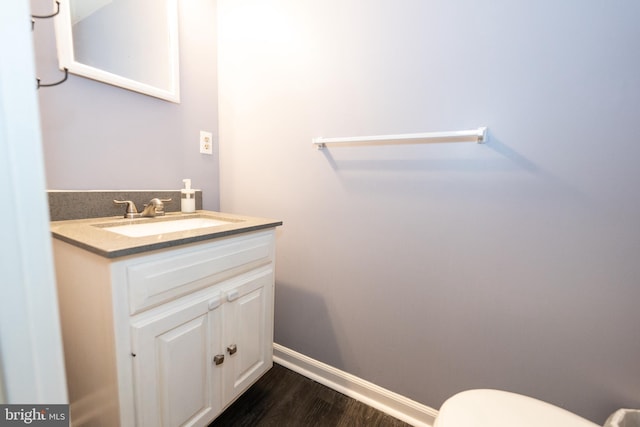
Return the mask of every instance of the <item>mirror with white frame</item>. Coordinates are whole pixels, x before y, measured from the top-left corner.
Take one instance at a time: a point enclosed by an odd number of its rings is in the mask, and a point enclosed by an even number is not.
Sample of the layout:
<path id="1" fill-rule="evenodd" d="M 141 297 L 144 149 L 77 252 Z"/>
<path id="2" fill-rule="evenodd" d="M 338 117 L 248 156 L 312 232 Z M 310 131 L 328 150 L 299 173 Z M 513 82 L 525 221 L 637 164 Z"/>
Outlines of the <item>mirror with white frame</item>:
<path id="1" fill-rule="evenodd" d="M 120 87 L 177 103 L 180 103 L 179 84 L 178 28 L 178 7 L 177 0 L 60 0 L 60 12 L 56 19 L 56 35 L 60 68 L 66 68 L 71 73 Z"/>

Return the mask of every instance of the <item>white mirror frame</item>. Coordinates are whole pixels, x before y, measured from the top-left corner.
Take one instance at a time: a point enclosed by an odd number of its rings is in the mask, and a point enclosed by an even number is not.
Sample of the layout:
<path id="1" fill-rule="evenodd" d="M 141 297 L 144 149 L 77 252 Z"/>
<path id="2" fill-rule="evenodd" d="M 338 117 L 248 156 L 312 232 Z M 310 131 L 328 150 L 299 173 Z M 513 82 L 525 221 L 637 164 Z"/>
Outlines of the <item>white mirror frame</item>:
<path id="1" fill-rule="evenodd" d="M 168 20 L 169 44 L 168 48 L 170 69 L 170 87 L 165 89 L 125 77 L 97 68 L 78 62 L 75 57 L 73 39 L 70 0 L 58 0 L 60 4 L 60 12 L 55 18 L 55 29 L 60 70 L 66 69 L 71 73 L 133 91 L 141 93 L 176 103 L 180 102 L 179 56 L 178 41 L 178 0 L 162 0 L 167 8 Z"/>

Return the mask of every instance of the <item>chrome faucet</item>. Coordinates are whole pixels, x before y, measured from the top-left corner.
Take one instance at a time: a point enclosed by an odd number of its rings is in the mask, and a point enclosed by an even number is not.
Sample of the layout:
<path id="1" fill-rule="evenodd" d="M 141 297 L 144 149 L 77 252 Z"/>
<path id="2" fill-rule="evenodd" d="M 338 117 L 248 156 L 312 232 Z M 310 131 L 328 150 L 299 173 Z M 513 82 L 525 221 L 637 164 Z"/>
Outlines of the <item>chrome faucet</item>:
<path id="1" fill-rule="evenodd" d="M 153 198 L 149 203 L 144 205 L 143 212 L 139 213 L 134 202 L 129 200 L 122 201 L 116 200 L 112 200 L 116 204 L 126 204 L 126 211 L 123 217 L 130 219 L 142 217 L 147 217 L 164 216 L 165 213 L 164 208 L 164 203 L 171 202 L 172 199 L 165 199 Z"/>
<path id="2" fill-rule="evenodd" d="M 165 216 L 164 206 L 164 202 L 165 203 L 171 202 L 172 198 L 166 199 L 153 198 L 149 203 L 145 205 L 141 216 L 146 217 Z"/>

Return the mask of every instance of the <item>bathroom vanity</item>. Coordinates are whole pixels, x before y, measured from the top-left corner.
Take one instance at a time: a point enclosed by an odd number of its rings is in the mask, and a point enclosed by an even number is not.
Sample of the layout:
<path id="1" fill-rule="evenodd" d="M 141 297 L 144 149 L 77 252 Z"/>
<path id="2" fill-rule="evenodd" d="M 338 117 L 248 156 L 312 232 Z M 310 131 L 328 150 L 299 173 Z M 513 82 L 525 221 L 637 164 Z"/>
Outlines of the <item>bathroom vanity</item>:
<path id="1" fill-rule="evenodd" d="M 74 426 L 206 426 L 272 366 L 275 229 L 281 221 L 201 211 L 191 214 L 169 214 L 161 218 L 128 220 L 115 217 L 51 222 L 72 422 Z"/>

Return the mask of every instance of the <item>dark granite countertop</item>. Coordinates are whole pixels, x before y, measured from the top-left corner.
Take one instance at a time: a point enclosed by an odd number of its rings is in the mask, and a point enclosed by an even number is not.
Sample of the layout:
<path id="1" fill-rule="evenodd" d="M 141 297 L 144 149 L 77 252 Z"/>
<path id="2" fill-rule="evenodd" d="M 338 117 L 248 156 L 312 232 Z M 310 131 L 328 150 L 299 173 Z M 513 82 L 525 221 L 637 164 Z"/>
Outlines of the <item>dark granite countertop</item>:
<path id="1" fill-rule="evenodd" d="M 120 216 L 116 217 L 93 218 L 76 220 L 54 221 L 50 223 L 53 237 L 107 258 L 114 258 L 203 241 L 254 231 L 270 228 L 282 225 L 282 221 L 270 219 L 244 216 L 203 210 L 199 210 L 192 214 L 174 213 L 168 213 L 162 217 L 150 218 L 124 219 Z M 104 228 L 123 225 L 170 221 L 191 218 L 206 218 L 227 221 L 227 223 L 219 225 L 182 231 L 170 232 L 139 237 L 130 237 L 108 230 Z"/>

